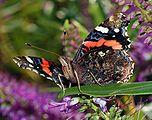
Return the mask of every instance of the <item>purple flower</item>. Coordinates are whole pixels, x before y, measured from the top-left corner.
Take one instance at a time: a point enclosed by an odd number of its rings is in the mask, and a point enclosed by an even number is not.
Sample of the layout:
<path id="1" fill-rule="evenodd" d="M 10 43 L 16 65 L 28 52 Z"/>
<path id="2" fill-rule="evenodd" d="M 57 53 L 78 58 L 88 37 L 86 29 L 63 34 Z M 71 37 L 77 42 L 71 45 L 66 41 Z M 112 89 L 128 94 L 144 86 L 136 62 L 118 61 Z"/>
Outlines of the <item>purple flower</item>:
<path id="1" fill-rule="evenodd" d="M 50 101 L 49 105 L 48 103 L 48 107 L 51 111 L 51 109 L 57 108 L 61 111 L 60 112 L 68 114 L 70 116 L 72 116 L 68 118 L 75 119 L 83 119 L 84 117 L 84 113 L 81 113 L 77 114 L 79 107 L 80 109 L 79 98 L 77 97 L 73 97 L 73 98 L 69 96 L 66 97 L 65 96 L 62 102 L 56 102 L 52 100 L 53 101 Z"/>
<path id="2" fill-rule="evenodd" d="M 137 42 L 136 40 L 133 44 L 134 50 L 132 50 L 131 55 L 134 59 L 136 63 L 136 64 L 140 65 L 147 61 L 150 61 L 152 58 L 152 44 L 147 44 L 151 42 L 149 41 L 152 40 L 151 35 L 152 37 L 152 24 L 150 23 L 144 22 L 143 24 L 142 22 L 142 26 L 139 29 L 139 31 L 137 35 Z"/>
<path id="3" fill-rule="evenodd" d="M 134 49 L 131 53 L 132 58 L 133 58 L 136 63 L 136 64 L 140 65 L 147 61 L 151 60 L 152 56 L 152 46 L 144 43 L 145 39 L 141 39 L 139 40 L 133 44 L 134 48 Z"/>
<path id="4" fill-rule="evenodd" d="M 139 29 L 135 39 L 136 39 L 136 42 L 133 43 L 134 50 L 132 50 L 131 55 L 136 63 L 136 64 L 140 65 L 147 61 L 151 60 L 152 56 L 152 44 L 150 44 L 151 40 L 152 40 L 151 35 L 152 37 L 152 23 L 150 22 L 148 17 L 152 18 L 152 14 L 149 14 L 150 9 L 152 9 L 152 6 L 148 1 L 140 0 L 135 1 L 137 2 L 125 0 L 114 0 L 112 1 L 118 4 L 118 8 L 122 8 L 122 12 L 127 15 L 126 16 L 128 20 L 132 20 L 132 19 L 136 18 L 135 22 L 133 23 L 132 28 L 137 28 Z M 137 3 L 141 4 L 140 5 L 139 7 Z"/>
<path id="5" fill-rule="evenodd" d="M 147 81 L 151 80 L 152 76 L 152 62 L 151 60 L 148 64 L 148 66 L 142 66 L 142 69 L 137 77 L 137 81 L 141 82 L 146 81 Z"/>
<path id="6" fill-rule="evenodd" d="M 152 10 L 152 4 L 151 6 L 150 2 L 143 0 L 137 0 L 136 2 L 127 0 L 112 0 L 113 2 L 118 4 L 118 7 L 121 7 L 123 13 L 124 12 L 128 17 L 129 18 L 129 16 L 131 16 L 133 17 L 130 17 L 131 19 L 135 17 L 136 14 L 140 13 L 141 15 L 141 8 L 143 13 L 143 10 L 147 10 L 148 11 Z M 143 19 L 144 19 L 143 15 L 142 18 Z M 140 5 L 140 6 L 137 5 L 141 4 Z M 134 14 L 132 14 L 133 12 Z M 130 15 L 131 13 L 132 15 Z"/>
<path id="7" fill-rule="evenodd" d="M 107 105 L 106 107 L 107 102 L 101 98 L 93 98 L 93 102 L 99 105 L 101 110 L 104 112 L 108 111 L 107 110 Z"/>
<path id="8" fill-rule="evenodd" d="M 6 0 L 0 0 L 0 4 L 3 4 L 5 1 Z"/>
<path id="9" fill-rule="evenodd" d="M 50 105 L 50 108 L 55 107 L 60 107 L 60 111 L 62 111 L 63 113 L 63 111 L 67 113 L 70 112 L 70 111 L 73 106 L 76 107 L 79 102 L 79 98 L 73 98 L 69 96 L 68 97 L 64 97 L 63 101 L 61 102 L 59 102 L 51 101 L 49 105 Z"/>
<path id="10" fill-rule="evenodd" d="M 51 119 L 60 120 L 72 117 L 72 115 L 61 112 L 60 111 L 59 107 L 55 107 L 51 109 L 48 109 L 48 102 L 51 100 L 55 100 L 55 94 L 53 93 L 41 93 L 37 87 L 28 83 L 24 81 L 17 81 L 15 77 L 13 77 L 7 73 L 3 72 L 0 72 L 0 115 L 9 120 L 22 120 L 20 119 L 28 120 L 32 120 Z M 73 119 L 79 118 L 79 117 L 83 115 L 75 111 L 75 113 Z M 70 104 L 66 104 L 69 105 L 73 104 L 72 103 L 72 101 Z"/>

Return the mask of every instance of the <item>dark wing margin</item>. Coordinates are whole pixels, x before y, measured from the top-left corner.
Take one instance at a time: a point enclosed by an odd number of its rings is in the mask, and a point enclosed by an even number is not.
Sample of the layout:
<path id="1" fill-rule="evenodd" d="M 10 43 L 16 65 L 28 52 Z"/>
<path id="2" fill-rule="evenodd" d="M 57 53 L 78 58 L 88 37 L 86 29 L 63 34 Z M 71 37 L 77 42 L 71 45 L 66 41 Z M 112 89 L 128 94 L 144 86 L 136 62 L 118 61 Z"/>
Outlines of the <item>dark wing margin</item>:
<path id="1" fill-rule="evenodd" d="M 27 69 L 33 71 L 38 74 L 42 76 L 47 79 L 51 80 L 58 84 L 59 83 L 61 82 L 59 81 L 63 81 L 63 83 L 65 78 L 63 76 L 62 68 L 57 65 L 57 64 L 52 61 L 49 61 L 42 58 L 27 56 L 16 56 L 18 57 L 14 57 L 13 60 L 17 65 L 23 69 Z M 60 79 L 59 77 L 60 75 Z"/>

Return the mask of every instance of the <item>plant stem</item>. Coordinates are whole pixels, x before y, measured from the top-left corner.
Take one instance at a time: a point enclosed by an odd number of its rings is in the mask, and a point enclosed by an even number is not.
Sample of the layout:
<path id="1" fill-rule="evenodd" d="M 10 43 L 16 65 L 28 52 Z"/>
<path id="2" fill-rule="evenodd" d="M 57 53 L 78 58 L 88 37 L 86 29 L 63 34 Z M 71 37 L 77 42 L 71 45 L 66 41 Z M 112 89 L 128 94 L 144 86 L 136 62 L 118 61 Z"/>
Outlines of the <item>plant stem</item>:
<path id="1" fill-rule="evenodd" d="M 143 9 L 141 5 L 138 0 L 132 0 L 136 6 L 140 9 L 141 12 L 145 17 L 148 22 L 151 22 L 152 20 L 152 19 L 149 15 L 147 10 Z"/>

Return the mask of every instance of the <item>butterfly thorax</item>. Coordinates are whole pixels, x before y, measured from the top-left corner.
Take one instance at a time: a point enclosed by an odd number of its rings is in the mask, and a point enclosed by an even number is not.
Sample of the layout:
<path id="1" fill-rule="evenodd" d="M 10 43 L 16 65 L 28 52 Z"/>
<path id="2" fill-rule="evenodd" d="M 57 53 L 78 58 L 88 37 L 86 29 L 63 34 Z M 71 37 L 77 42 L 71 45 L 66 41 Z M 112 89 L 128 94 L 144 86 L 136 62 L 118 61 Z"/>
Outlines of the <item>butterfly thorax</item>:
<path id="1" fill-rule="evenodd" d="M 76 81 L 77 81 L 74 73 L 74 69 L 72 63 L 71 64 L 72 60 L 71 62 L 67 57 L 60 57 L 59 60 L 62 65 L 62 70 L 64 75 L 66 79 L 70 81 L 72 83 L 76 83 Z"/>

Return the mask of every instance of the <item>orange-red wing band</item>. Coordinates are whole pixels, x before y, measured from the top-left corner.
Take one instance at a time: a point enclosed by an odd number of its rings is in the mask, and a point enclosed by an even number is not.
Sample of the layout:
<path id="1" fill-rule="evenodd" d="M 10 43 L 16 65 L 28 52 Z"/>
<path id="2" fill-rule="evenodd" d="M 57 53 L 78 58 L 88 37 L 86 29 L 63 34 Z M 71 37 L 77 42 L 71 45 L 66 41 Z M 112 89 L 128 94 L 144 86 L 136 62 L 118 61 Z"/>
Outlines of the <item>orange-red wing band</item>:
<path id="1" fill-rule="evenodd" d="M 52 76 L 52 73 L 49 68 L 50 66 L 49 62 L 46 60 L 42 59 L 42 64 L 41 64 L 43 71 L 44 71 L 51 76 Z"/>
<path id="2" fill-rule="evenodd" d="M 104 46 L 111 47 L 114 49 L 122 49 L 122 45 L 118 42 L 115 40 L 106 40 L 102 38 L 103 39 L 101 39 L 97 41 L 86 41 L 83 43 L 88 49 L 89 50 L 92 48 L 96 47 L 100 47 L 104 45 Z"/>

